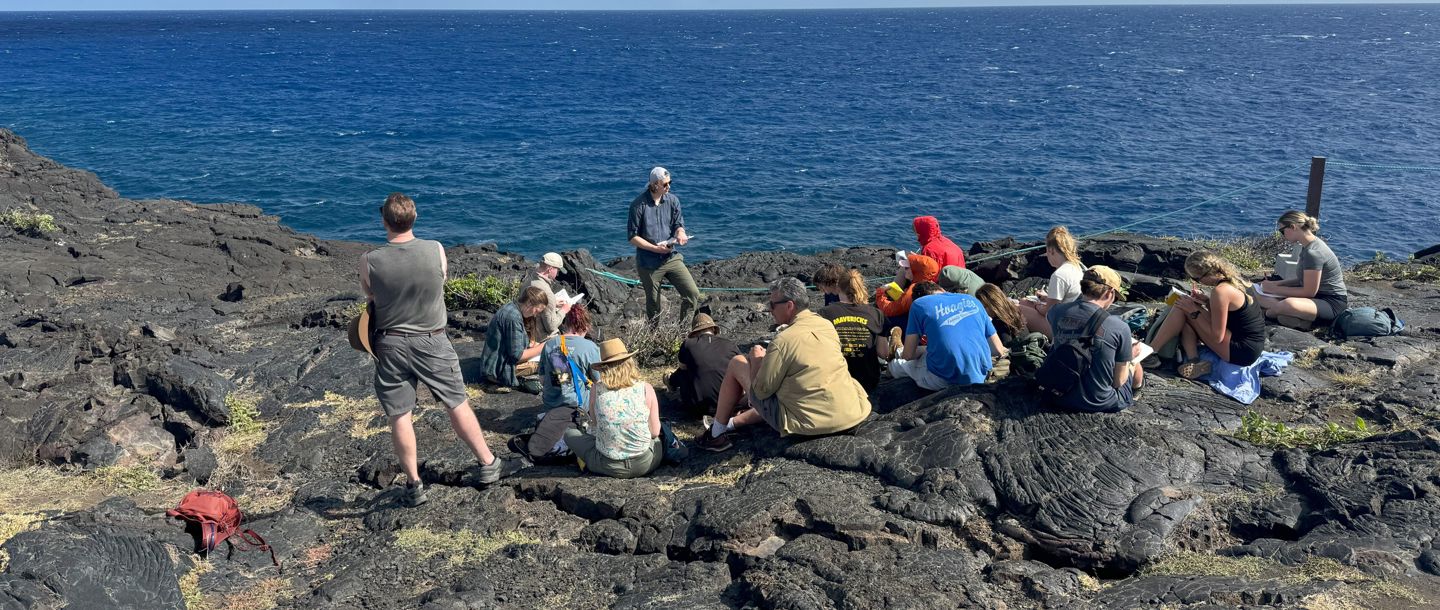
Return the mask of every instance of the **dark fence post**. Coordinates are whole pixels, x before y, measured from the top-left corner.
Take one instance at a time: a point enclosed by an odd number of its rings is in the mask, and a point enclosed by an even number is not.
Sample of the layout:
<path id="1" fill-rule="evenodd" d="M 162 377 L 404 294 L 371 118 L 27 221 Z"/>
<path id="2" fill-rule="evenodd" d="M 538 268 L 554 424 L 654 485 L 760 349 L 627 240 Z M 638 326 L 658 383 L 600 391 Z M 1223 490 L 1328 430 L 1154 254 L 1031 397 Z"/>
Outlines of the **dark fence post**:
<path id="1" fill-rule="evenodd" d="M 1313 218 L 1318 218 L 1320 214 L 1320 204 L 1325 171 L 1326 157 L 1314 156 L 1312 160 L 1310 170 L 1306 209 L 1306 214 Z"/>

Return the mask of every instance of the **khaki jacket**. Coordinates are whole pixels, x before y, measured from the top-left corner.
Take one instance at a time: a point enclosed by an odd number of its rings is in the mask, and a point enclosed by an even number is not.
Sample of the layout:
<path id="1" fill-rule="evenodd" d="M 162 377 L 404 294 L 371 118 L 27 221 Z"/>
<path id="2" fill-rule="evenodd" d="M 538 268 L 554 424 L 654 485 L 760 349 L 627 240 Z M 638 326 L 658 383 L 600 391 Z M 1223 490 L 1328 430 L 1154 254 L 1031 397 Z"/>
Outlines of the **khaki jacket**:
<path id="1" fill-rule="evenodd" d="M 864 388 L 850 376 L 848 367 L 842 353 L 838 334 L 830 321 L 808 310 L 801 310 L 790 326 L 781 332 L 771 345 L 749 389 L 753 397 L 760 399 L 779 396 L 781 418 L 777 425 L 782 434 L 820 435 L 844 431 L 863 421 L 871 413 L 871 406 Z"/>
<path id="2" fill-rule="evenodd" d="M 529 333 L 533 341 L 542 342 L 558 330 L 563 319 L 562 315 L 555 297 L 551 281 L 538 275 L 537 271 L 531 270 L 522 281 L 521 288 L 522 292 L 525 287 L 534 286 L 545 292 L 549 305 L 536 316 L 534 327 Z"/>

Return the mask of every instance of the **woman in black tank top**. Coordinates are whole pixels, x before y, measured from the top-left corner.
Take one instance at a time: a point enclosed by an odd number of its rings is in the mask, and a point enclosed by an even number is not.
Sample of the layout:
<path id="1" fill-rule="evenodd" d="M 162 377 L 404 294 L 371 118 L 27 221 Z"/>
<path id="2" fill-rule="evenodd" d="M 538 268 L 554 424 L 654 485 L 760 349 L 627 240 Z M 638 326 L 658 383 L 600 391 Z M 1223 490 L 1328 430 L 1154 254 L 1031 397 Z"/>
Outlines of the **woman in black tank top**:
<path id="1" fill-rule="evenodd" d="M 1153 338 L 1153 343 L 1158 347 L 1179 336 L 1185 361 L 1178 370 L 1182 376 L 1193 379 L 1209 372 L 1209 363 L 1198 358 L 1198 345 L 1204 344 L 1224 361 L 1240 366 L 1249 366 L 1258 360 L 1266 345 L 1263 311 L 1248 291 L 1250 285 L 1234 266 L 1214 252 L 1200 251 L 1187 258 L 1185 265 L 1187 275 L 1202 284 L 1215 287 L 1208 296 L 1198 291 L 1180 299 Z"/>

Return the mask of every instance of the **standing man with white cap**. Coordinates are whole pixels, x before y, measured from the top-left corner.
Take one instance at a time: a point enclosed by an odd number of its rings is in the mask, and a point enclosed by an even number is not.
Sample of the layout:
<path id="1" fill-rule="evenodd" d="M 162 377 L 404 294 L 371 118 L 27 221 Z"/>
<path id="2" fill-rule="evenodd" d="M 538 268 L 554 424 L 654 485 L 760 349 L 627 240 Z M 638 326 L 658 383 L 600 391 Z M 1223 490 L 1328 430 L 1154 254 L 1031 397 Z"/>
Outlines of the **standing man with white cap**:
<path id="1" fill-rule="evenodd" d="M 530 339 L 535 342 L 543 342 L 559 329 L 561 322 L 572 305 L 567 302 L 561 302 L 555 298 L 553 283 L 565 264 L 560 254 L 553 252 L 546 252 L 536 266 L 522 281 L 522 286 L 533 286 L 543 291 L 548 298 L 549 306 L 537 316 L 535 325 L 530 334 Z"/>
<path id="2" fill-rule="evenodd" d="M 662 282 L 667 282 L 674 286 L 682 301 L 679 317 L 681 321 L 687 321 L 698 306 L 700 293 L 681 255 L 674 248 L 688 243 L 689 237 L 685 229 L 679 198 L 670 192 L 671 175 L 664 167 L 655 167 L 650 171 L 647 190 L 635 198 L 630 205 L 627 228 L 629 242 L 636 247 L 636 268 L 645 294 L 647 318 L 654 320 L 660 313 L 660 287 Z"/>

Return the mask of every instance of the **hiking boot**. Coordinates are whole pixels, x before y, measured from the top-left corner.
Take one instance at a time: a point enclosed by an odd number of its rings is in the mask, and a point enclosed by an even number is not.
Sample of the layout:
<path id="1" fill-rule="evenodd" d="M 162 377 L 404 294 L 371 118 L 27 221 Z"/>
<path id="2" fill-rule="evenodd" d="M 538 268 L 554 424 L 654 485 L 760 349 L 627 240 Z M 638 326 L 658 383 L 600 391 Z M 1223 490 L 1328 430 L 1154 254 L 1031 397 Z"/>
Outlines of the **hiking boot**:
<path id="1" fill-rule="evenodd" d="M 695 442 L 696 446 L 707 451 L 714 452 L 722 452 L 731 449 L 733 445 L 730 439 L 731 434 L 727 432 L 722 433 L 718 436 L 712 436 L 711 432 L 708 428 L 702 436 L 698 437 Z"/>
<path id="2" fill-rule="evenodd" d="M 1195 380 L 1210 373 L 1212 368 L 1210 361 L 1197 359 L 1186 362 L 1180 365 L 1177 370 L 1180 375 L 1186 379 Z"/>
<path id="3" fill-rule="evenodd" d="M 901 352 L 903 347 L 903 330 L 898 326 L 892 328 L 889 334 L 889 336 L 892 348 L 892 359 L 899 358 Z"/>
<path id="4" fill-rule="evenodd" d="M 521 381 L 517 389 L 527 393 L 537 395 L 541 393 L 543 389 L 541 382 L 535 378 L 528 378 Z"/>
<path id="5" fill-rule="evenodd" d="M 416 481 L 411 481 L 406 484 L 402 497 L 405 503 L 410 507 L 417 507 L 427 502 L 428 498 L 426 493 L 424 483 Z"/>
<path id="6" fill-rule="evenodd" d="M 530 461 L 522 457 L 512 459 L 496 457 L 489 465 L 479 465 L 477 469 L 476 482 L 483 486 L 488 486 L 519 471 L 532 466 Z"/>
<path id="7" fill-rule="evenodd" d="M 502 459 L 497 456 L 492 459 L 491 464 L 483 464 L 479 466 L 477 481 L 483 485 L 489 485 L 498 481 L 502 476 L 502 472 L 504 465 Z"/>

